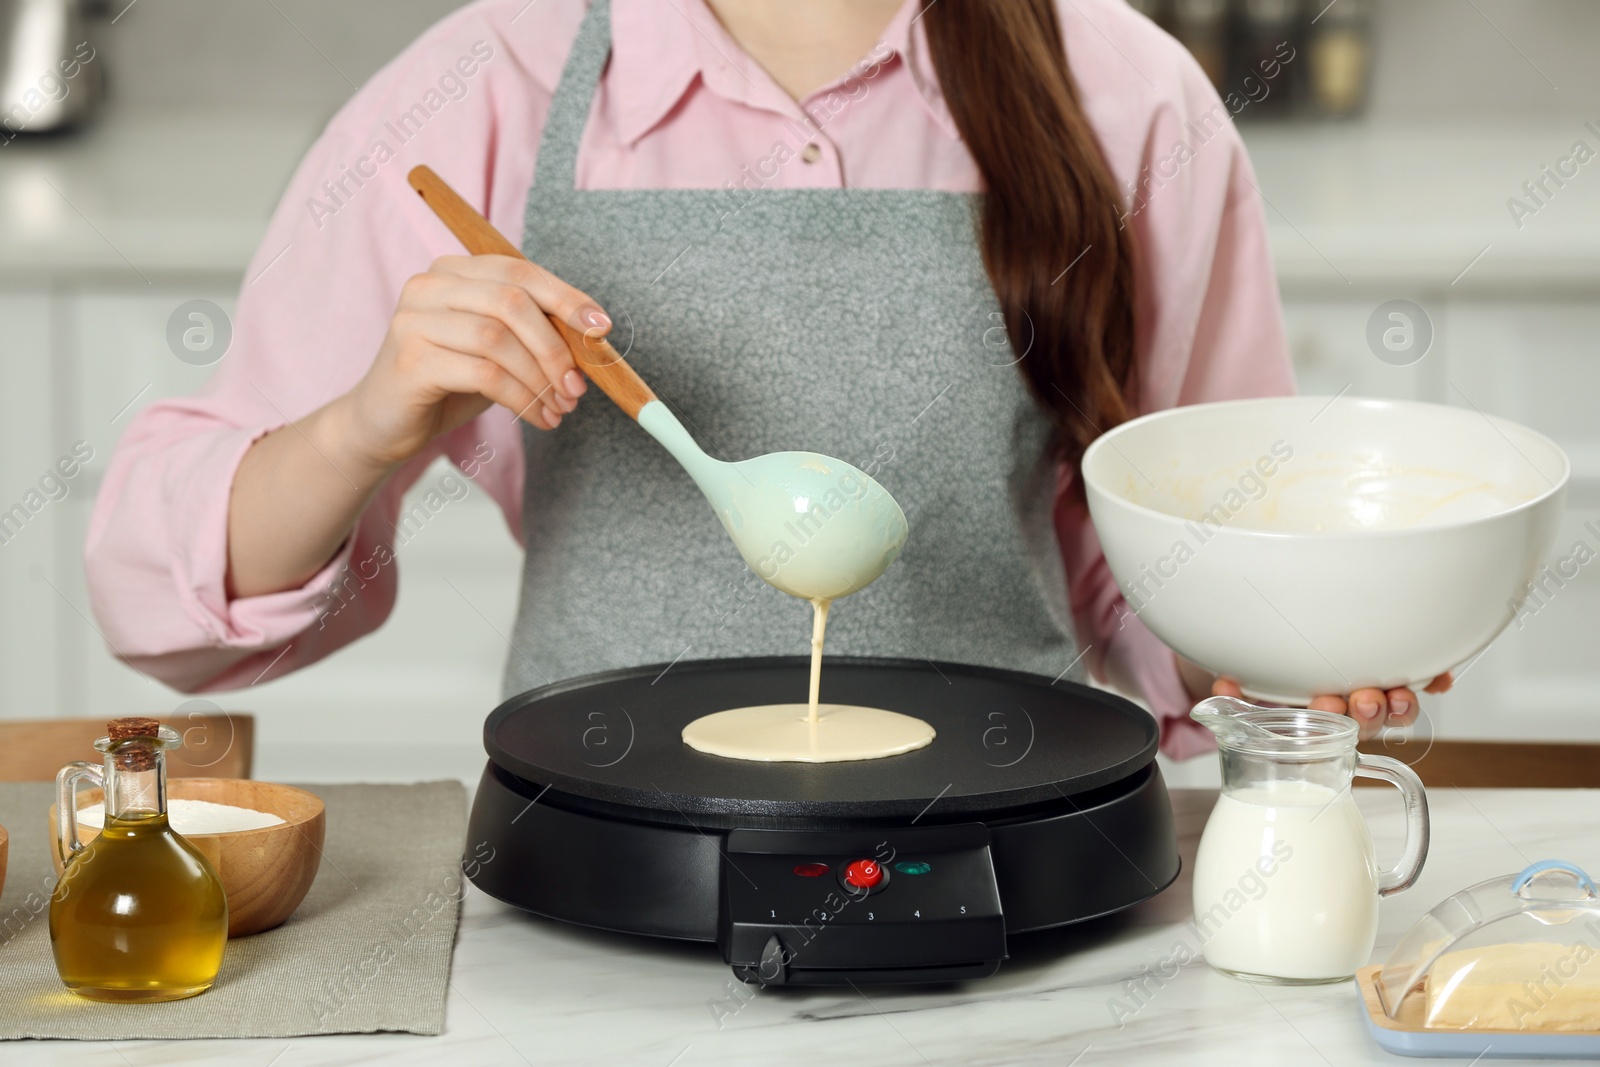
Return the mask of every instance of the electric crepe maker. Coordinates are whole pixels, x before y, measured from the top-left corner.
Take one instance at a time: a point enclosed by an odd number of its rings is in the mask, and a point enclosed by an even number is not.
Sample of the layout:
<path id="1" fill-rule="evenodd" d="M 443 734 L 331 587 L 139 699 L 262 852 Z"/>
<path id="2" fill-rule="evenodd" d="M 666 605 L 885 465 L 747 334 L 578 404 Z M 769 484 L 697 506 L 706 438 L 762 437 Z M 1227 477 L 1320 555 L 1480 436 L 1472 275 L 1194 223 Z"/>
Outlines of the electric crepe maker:
<path id="1" fill-rule="evenodd" d="M 946 982 L 994 975 L 1007 957 L 1007 938 L 1115 913 L 1154 896 L 1174 881 L 1180 866 L 1171 807 L 1157 763 L 1157 722 L 1132 702 L 1082 685 L 1008 670 L 914 660 L 830 657 L 825 672 L 828 701 L 885 708 L 925 719 L 938 733 L 923 749 L 880 759 L 822 764 L 733 760 L 697 752 L 681 742 L 682 727 L 701 715 L 740 706 L 791 701 L 808 687 L 808 657 L 687 661 L 598 674 L 541 687 L 507 700 L 487 718 L 484 736 L 489 759 L 472 808 L 469 836 L 482 860 L 467 866 L 477 887 L 504 902 L 551 919 L 635 935 L 715 943 L 739 979 L 770 985 Z"/>

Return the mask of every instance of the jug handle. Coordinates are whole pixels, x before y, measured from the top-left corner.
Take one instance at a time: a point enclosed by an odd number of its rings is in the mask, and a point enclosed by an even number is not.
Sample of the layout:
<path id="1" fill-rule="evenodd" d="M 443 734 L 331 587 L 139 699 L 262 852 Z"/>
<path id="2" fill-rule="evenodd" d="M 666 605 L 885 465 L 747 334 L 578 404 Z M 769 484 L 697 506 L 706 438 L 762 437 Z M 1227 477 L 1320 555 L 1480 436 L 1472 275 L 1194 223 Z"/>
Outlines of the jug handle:
<path id="1" fill-rule="evenodd" d="M 1378 892 L 1380 896 L 1388 896 L 1411 887 L 1419 875 L 1426 859 L 1430 842 L 1430 823 L 1426 793 L 1422 782 L 1413 770 L 1401 761 L 1388 757 L 1359 753 L 1355 775 L 1386 781 L 1400 789 L 1404 798 L 1407 832 L 1402 854 L 1396 865 L 1379 873 Z"/>
<path id="2" fill-rule="evenodd" d="M 76 814 L 76 790 L 79 783 L 85 780 L 103 789 L 105 784 L 102 770 L 93 763 L 78 761 L 64 766 L 56 776 L 57 794 L 56 845 L 59 857 L 64 867 L 85 847 L 78 839 L 78 828 Z"/>

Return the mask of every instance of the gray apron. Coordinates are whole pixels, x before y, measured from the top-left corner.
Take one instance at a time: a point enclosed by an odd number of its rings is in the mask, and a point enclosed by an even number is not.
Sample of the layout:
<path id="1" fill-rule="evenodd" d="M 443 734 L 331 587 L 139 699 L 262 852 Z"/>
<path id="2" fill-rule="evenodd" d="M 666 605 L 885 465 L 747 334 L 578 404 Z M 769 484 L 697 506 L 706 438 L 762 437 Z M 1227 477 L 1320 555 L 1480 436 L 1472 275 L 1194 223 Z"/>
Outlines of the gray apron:
<path id="1" fill-rule="evenodd" d="M 1065 580 L 1051 516 L 1056 484 L 1049 423 L 1024 389 L 976 243 L 975 196 L 919 190 L 575 190 L 574 163 L 610 48 L 609 0 L 593 0 L 571 52 L 544 131 L 526 210 L 525 254 L 597 299 L 617 323 L 610 338 L 711 455 L 730 460 L 794 448 L 837 456 L 875 476 L 903 506 L 911 528 L 902 556 L 876 583 L 834 604 L 827 632 L 827 653 L 980 664 L 1079 678 Z M 554 433 L 524 428 L 526 471 L 523 512 L 526 559 L 519 611 L 504 680 L 505 695 L 593 671 L 721 657 L 807 654 L 811 606 L 767 586 L 745 565 L 694 484 L 666 451 L 594 388 Z"/>

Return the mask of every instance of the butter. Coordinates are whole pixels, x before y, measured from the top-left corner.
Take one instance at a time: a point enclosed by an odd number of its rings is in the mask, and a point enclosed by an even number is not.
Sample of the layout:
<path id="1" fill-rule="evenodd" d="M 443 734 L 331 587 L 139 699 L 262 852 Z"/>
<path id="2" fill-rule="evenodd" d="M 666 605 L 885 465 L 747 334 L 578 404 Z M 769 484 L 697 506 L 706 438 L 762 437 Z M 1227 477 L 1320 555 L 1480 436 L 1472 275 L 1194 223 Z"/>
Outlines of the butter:
<path id="1" fill-rule="evenodd" d="M 1426 979 L 1426 1026 L 1431 1028 L 1543 1031 L 1600 1031 L 1600 966 L 1593 962 L 1596 952 L 1587 944 L 1538 943 L 1503 944 L 1446 953 L 1437 960 Z"/>

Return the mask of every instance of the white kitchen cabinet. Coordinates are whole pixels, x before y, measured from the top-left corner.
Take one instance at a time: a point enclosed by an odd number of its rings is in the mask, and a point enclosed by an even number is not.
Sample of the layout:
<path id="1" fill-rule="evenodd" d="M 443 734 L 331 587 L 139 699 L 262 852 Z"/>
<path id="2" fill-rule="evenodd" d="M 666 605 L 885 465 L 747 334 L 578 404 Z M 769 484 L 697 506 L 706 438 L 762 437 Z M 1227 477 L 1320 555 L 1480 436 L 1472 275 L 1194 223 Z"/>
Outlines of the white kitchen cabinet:
<path id="1" fill-rule="evenodd" d="M 1450 402 L 1464 406 L 1468 401 L 1485 411 L 1521 422 L 1552 437 L 1573 458 L 1575 479 L 1590 485 L 1600 483 L 1600 344 L 1600 302 L 1552 300 L 1466 301 L 1451 308 L 1452 327 L 1459 336 L 1450 364 Z"/>
<path id="2" fill-rule="evenodd" d="M 57 615 L 62 605 L 50 585 L 57 575 L 58 531 L 63 502 L 50 500 L 46 493 L 60 494 L 53 479 L 41 490 L 40 479 L 56 472 L 53 465 L 72 445 L 57 431 L 54 376 L 58 366 L 52 358 L 51 300 L 47 290 L 0 293 L 0 372 L 6 376 L 0 388 L 0 718 L 50 714 L 58 701 L 54 648 Z M 82 489 L 65 481 L 69 494 Z"/>
<path id="3" fill-rule="evenodd" d="M 1422 400 L 1436 393 L 1445 361 L 1440 317 L 1424 304 L 1434 322 L 1435 336 L 1432 347 L 1420 361 L 1407 366 L 1395 366 L 1376 358 L 1366 343 L 1367 322 L 1376 308 L 1390 297 L 1375 294 L 1368 298 L 1319 299 L 1311 297 L 1287 300 L 1284 307 L 1286 327 L 1299 390 L 1302 394 L 1372 396 Z"/>
<path id="4" fill-rule="evenodd" d="M 190 286 L 167 285 L 123 291 L 90 291 L 63 296 L 64 320 L 70 327 L 71 406 L 67 412 L 80 433 L 106 443 L 105 456 L 134 413 L 157 399 L 194 393 L 206 382 L 214 368 L 194 365 L 177 358 L 167 344 L 167 321 L 179 306 L 193 299 L 209 299 L 231 316 L 235 307 L 234 290 L 230 285 L 213 283 Z M 104 462 L 97 464 L 97 475 L 104 472 Z"/>
<path id="5" fill-rule="evenodd" d="M 1514 623 L 1464 676 L 1459 692 L 1450 694 L 1442 703 L 1443 725 L 1451 734 L 1555 739 L 1600 737 L 1600 665 L 1594 656 L 1600 607 L 1600 512 L 1592 494 L 1569 508 L 1547 576 L 1542 579 L 1538 598 L 1525 605 Z M 1594 557 L 1580 566 L 1574 547 L 1581 542 Z"/>
<path id="6" fill-rule="evenodd" d="M 1465 677 L 1459 691 L 1441 701 L 1442 727 L 1454 735 L 1555 738 L 1600 738 L 1600 658 L 1595 655 L 1600 622 L 1600 421 L 1594 414 L 1600 399 L 1600 361 L 1596 357 L 1600 309 L 1589 301 L 1530 300 L 1461 302 L 1450 311 L 1456 341 L 1449 366 L 1448 401 L 1521 422 L 1552 437 L 1571 456 L 1574 468 L 1567 513 L 1538 596 Z"/>

